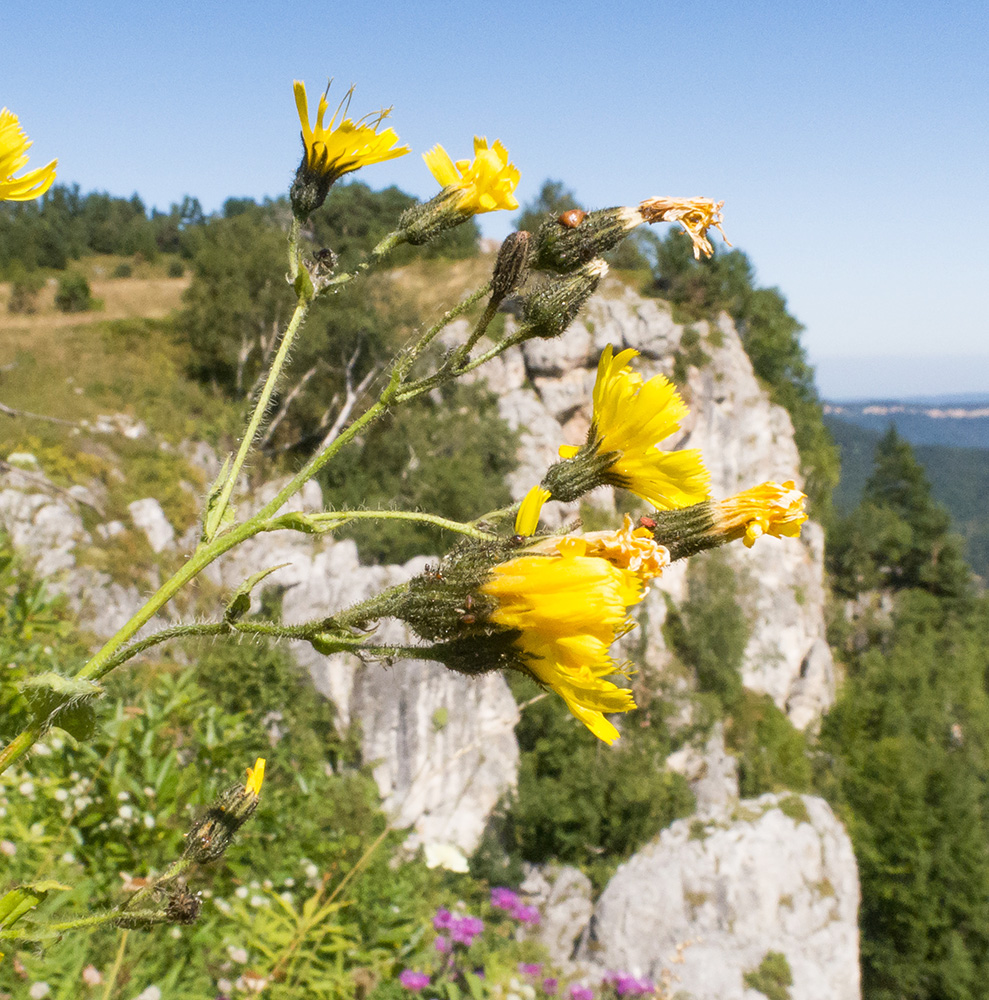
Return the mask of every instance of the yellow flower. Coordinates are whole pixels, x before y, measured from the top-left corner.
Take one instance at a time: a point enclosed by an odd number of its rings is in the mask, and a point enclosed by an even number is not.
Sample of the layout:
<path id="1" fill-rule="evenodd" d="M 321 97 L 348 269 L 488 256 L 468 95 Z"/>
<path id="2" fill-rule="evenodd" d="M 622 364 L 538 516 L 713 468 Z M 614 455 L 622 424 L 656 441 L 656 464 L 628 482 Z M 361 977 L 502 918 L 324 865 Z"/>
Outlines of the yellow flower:
<path id="1" fill-rule="evenodd" d="M 721 210 L 725 202 L 702 198 L 666 198 L 654 197 L 640 203 L 639 210 L 644 220 L 649 223 L 664 221 L 669 222 L 679 222 L 692 241 L 695 260 L 700 258 L 702 253 L 709 258 L 713 255 L 713 248 L 707 236 L 707 230 L 713 227 L 718 229 L 727 245 L 731 246 L 723 230 Z"/>
<path id="2" fill-rule="evenodd" d="M 310 126 L 306 90 L 303 82 L 294 80 L 294 93 L 302 128 L 302 134 L 305 151 L 304 165 L 307 170 L 331 183 L 344 174 L 368 165 L 399 157 L 411 151 L 409 146 L 395 147 L 399 137 L 391 127 L 379 133 L 377 129 L 391 111 L 385 109 L 368 115 L 356 122 L 345 116 L 353 90 L 349 91 L 328 125 L 324 125 L 324 117 L 328 107 L 325 91 L 319 100 L 315 126 Z"/>
<path id="3" fill-rule="evenodd" d="M 258 757 L 254 766 L 255 767 L 247 769 L 247 779 L 245 783 L 245 790 L 255 796 L 259 796 L 264 777 L 265 771 L 266 759 Z"/>
<path id="4" fill-rule="evenodd" d="M 551 492 L 538 485 L 531 488 L 521 503 L 516 519 L 515 526 L 516 534 L 527 537 L 533 535 L 537 531 L 540 512 L 543 505 L 551 497 Z"/>
<path id="5" fill-rule="evenodd" d="M 12 176 L 28 162 L 27 150 L 32 144 L 21 127 L 17 116 L 4 107 L 0 111 L 0 200 L 25 201 L 39 197 L 47 191 L 54 181 L 57 160 L 17 177 Z"/>
<path id="6" fill-rule="evenodd" d="M 661 374 L 646 381 L 628 367 L 628 362 L 639 353 L 629 348 L 615 356 L 609 344 L 601 355 L 593 397 L 593 417 L 588 443 L 595 443 L 597 454 L 618 453 L 604 474 L 604 481 L 626 489 L 651 503 L 658 509 L 680 508 L 702 501 L 707 497 L 710 481 L 698 449 L 670 452 L 663 452 L 657 445 L 678 429 L 688 410 L 673 384 Z M 559 449 L 562 458 L 571 458 L 581 450 L 573 446 L 564 446 Z"/>
<path id="7" fill-rule="evenodd" d="M 498 139 L 489 149 L 486 138 L 474 137 L 474 160 L 465 159 L 454 162 L 442 146 L 438 145 L 422 156 L 427 166 L 438 182 L 445 188 L 459 189 L 457 209 L 462 215 L 472 215 L 502 209 L 515 210 L 519 204 L 512 194 L 519 182 L 520 174 L 517 168 L 508 162 L 508 151 Z"/>
<path id="8" fill-rule="evenodd" d="M 746 547 L 752 547 L 756 539 L 764 534 L 780 537 L 799 537 L 801 525 L 809 518 L 803 507 L 807 496 L 797 489 L 793 480 L 781 484 L 770 481 L 745 491 L 735 496 L 714 503 L 714 530 L 731 540 L 741 537 Z"/>
<path id="9" fill-rule="evenodd" d="M 629 517 L 619 532 L 604 532 L 548 540 L 525 554 L 495 567 L 480 592 L 494 599 L 497 605 L 488 618 L 493 623 L 518 632 L 515 643 L 533 677 L 562 696 L 570 711 L 595 735 L 611 745 L 619 736 L 617 730 L 603 714 L 625 712 L 635 707 L 631 692 L 605 679 L 617 670 L 607 651 L 614 640 L 634 626 L 627 616 L 627 609 L 641 600 L 646 582 L 660 573 L 669 560 L 666 550 L 654 542 L 646 529 L 634 529 Z"/>

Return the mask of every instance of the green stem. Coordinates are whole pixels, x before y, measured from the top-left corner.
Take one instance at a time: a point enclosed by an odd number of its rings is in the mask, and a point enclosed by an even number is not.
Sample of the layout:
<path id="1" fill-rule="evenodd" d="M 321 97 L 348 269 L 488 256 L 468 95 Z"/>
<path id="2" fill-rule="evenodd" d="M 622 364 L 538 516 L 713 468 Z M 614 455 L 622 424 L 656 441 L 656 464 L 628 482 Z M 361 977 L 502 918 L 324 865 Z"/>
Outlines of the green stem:
<path id="1" fill-rule="evenodd" d="M 43 732 L 42 724 L 36 723 L 27 728 L 0 750 L 0 774 L 27 753 Z"/>
<path id="2" fill-rule="evenodd" d="M 106 987 L 103 996 L 103 1000 L 110 1000 L 113 991 L 122 965 L 129 935 L 129 929 L 123 929 L 120 943 L 113 966 L 107 978 Z"/>
<path id="3" fill-rule="evenodd" d="M 400 520 L 429 524 L 479 540 L 492 540 L 496 538 L 495 534 L 478 529 L 475 524 L 456 521 L 428 513 L 391 510 L 348 510 L 346 511 L 329 511 L 309 516 L 308 522 L 314 526 L 321 527 L 325 524 L 325 530 L 331 531 L 353 520 Z M 267 530 L 279 530 L 284 527 L 292 527 L 287 523 L 280 523 L 282 518 L 277 518 L 270 522 Z"/>
<path id="4" fill-rule="evenodd" d="M 308 310 L 311 300 L 307 299 L 300 299 L 297 304 L 258 398 L 238 451 L 229 470 L 221 492 L 210 515 L 212 524 L 217 527 L 222 524 L 224 514 L 241 470 L 267 411 L 268 406 L 295 337 Z"/>

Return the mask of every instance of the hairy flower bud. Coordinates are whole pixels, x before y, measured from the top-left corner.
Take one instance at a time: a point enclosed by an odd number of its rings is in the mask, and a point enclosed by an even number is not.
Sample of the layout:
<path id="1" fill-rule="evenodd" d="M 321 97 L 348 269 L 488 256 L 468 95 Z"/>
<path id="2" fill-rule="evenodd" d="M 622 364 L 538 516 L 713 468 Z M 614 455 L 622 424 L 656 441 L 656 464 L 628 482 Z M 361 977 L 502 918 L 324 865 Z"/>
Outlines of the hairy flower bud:
<path id="1" fill-rule="evenodd" d="M 200 864 L 218 860 L 229 846 L 238 830 L 252 816 L 258 805 L 265 767 L 265 760 L 259 757 L 254 768 L 249 768 L 246 782 L 242 785 L 235 785 L 223 793 L 189 831 L 184 857 Z"/>
<path id="2" fill-rule="evenodd" d="M 530 336 L 549 339 L 557 336 L 566 330 L 607 272 L 609 266 L 602 260 L 592 260 L 577 270 L 548 283 L 525 298 L 522 316 L 523 321 L 529 328 Z"/>
<path id="3" fill-rule="evenodd" d="M 526 231 L 517 231 L 509 235 L 502 244 L 499 250 L 492 277 L 492 301 L 498 303 L 524 284 L 529 272 L 529 260 L 532 235 Z"/>
<path id="4" fill-rule="evenodd" d="M 535 234 L 532 263 L 534 268 L 561 273 L 572 272 L 620 244 L 634 228 L 643 222 L 643 216 L 634 208 L 618 207 L 586 213 L 573 210 L 543 224 Z"/>

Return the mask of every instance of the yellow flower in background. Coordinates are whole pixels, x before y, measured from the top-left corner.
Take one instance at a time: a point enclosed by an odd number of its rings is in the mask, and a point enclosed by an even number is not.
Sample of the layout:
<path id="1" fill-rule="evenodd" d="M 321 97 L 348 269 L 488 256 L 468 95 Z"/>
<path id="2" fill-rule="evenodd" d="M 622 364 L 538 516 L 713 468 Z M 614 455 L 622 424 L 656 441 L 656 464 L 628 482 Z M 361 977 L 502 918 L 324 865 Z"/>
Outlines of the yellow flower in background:
<path id="1" fill-rule="evenodd" d="M 54 181 L 57 160 L 17 177 L 13 176 L 15 172 L 25 166 L 28 161 L 27 149 L 33 144 L 20 126 L 18 117 L 5 107 L 0 110 L 0 200 L 25 201 L 39 197 L 47 191 Z"/>
<path id="2" fill-rule="evenodd" d="M 465 159 L 454 162 L 442 146 L 438 145 L 422 156 L 427 166 L 442 187 L 460 189 L 456 208 L 461 214 L 472 215 L 502 209 L 515 210 L 519 204 L 512 194 L 519 183 L 520 174 L 517 168 L 508 161 L 508 150 L 497 140 L 489 149 L 486 138 L 474 137 L 474 161 Z"/>
<path id="3" fill-rule="evenodd" d="M 752 547 L 756 539 L 765 534 L 777 537 L 798 537 L 802 524 L 809 518 L 804 508 L 806 495 L 796 488 L 792 480 L 781 484 L 770 481 L 723 500 L 714 502 L 714 531 L 730 540 L 741 538 L 747 547 Z"/>
<path id="4" fill-rule="evenodd" d="M 624 712 L 636 707 L 631 692 L 605 679 L 617 670 L 608 650 L 613 641 L 633 627 L 626 610 L 642 599 L 646 583 L 668 564 L 668 553 L 643 529 L 634 529 L 628 517 L 622 530 L 550 539 L 521 556 L 496 566 L 480 591 L 497 602 L 488 621 L 519 633 L 515 641 L 533 678 L 560 694 L 570 711 L 596 736 L 611 745 L 620 734 L 603 714 Z"/>
<path id="5" fill-rule="evenodd" d="M 323 124 L 328 105 L 325 91 L 318 102 L 315 126 L 310 126 L 306 90 L 303 82 L 294 80 L 294 94 L 301 124 L 305 155 L 304 164 L 308 171 L 332 182 L 344 174 L 368 165 L 399 157 L 411 151 L 409 146 L 396 147 L 399 139 L 393 128 L 376 131 L 383 120 L 388 116 L 390 109 L 372 113 L 355 122 L 346 116 L 353 88 L 349 91 L 328 124 Z"/>
<path id="6" fill-rule="evenodd" d="M 247 769 L 247 779 L 245 783 L 245 790 L 255 796 L 259 796 L 264 777 L 265 771 L 266 759 L 258 757 L 254 766 L 255 767 Z"/>
<path id="7" fill-rule="evenodd" d="M 661 374 L 644 381 L 642 376 L 628 367 L 628 362 L 639 353 L 632 348 L 615 355 L 610 344 L 601 355 L 593 397 L 593 417 L 588 443 L 594 442 L 598 454 L 617 453 L 617 457 L 606 470 L 604 481 L 626 489 L 651 503 L 658 509 L 680 508 L 703 501 L 708 496 L 710 479 L 697 449 L 664 452 L 657 445 L 678 429 L 688 410 L 674 385 Z M 581 450 L 574 446 L 560 447 L 561 458 L 571 458 Z"/>
<path id="8" fill-rule="evenodd" d="M 721 212 L 725 201 L 714 202 L 711 198 L 668 198 L 654 197 L 640 203 L 639 210 L 645 222 L 652 223 L 663 221 L 679 223 L 690 237 L 693 244 L 693 252 L 695 259 L 700 259 L 701 255 L 709 257 L 713 256 L 713 248 L 707 236 L 708 229 L 717 228 L 728 246 L 731 246 L 722 227 L 723 220 Z"/>

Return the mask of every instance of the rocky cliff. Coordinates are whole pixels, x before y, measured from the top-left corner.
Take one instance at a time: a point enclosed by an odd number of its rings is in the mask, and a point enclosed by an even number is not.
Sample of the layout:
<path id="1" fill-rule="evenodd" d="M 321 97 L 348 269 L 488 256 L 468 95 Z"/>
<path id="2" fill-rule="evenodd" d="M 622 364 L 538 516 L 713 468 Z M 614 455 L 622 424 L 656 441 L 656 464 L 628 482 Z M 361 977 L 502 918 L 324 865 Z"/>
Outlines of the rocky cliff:
<path id="1" fill-rule="evenodd" d="M 592 930 L 585 930 L 590 902 L 561 899 L 555 950 L 560 958 L 572 958 L 574 939 L 583 932 L 582 960 L 598 971 L 611 964 L 653 972 L 687 940 L 680 976 L 685 990 L 699 998 L 754 997 L 744 979 L 771 951 L 784 954 L 792 972 L 794 999 L 857 996 L 856 930 L 857 882 L 849 841 L 824 803 L 807 797 L 797 818 L 774 798 L 738 803 L 732 763 L 716 733 L 707 747 L 689 748 L 671 763 L 690 777 L 700 806 L 698 816 L 675 824 L 622 868 L 594 911 Z M 534 341 L 484 370 L 506 420 L 521 433 L 520 465 L 509 483 L 517 499 L 541 478 L 562 443 L 581 443 L 587 431 L 597 359 L 605 345 L 637 348 L 641 373 L 680 374 L 691 415 L 670 447 L 700 447 L 719 498 L 768 479 L 801 481 L 789 416 L 760 387 L 730 319 L 679 326 L 664 303 L 643 299 L 610 281 L 568 332 L 556 341 Z M 513 732 L 518 709 L 499 674 L 474 682 L 429 663 L 403 660 L 385 667 L 342 656 L 327 658 L 300 644 L 295 653 L 339 711 L 340 724 L 357 722 L 387 809 L 400 825 L 411 827 L 412 845 L 425 845 L 453 864 L 475 848 L 495 803 L 514 784 L 519 754 Z M 764 538 L 751 550 L 729 547 L 750 629 L 743 665 L 744 684 L 771 697 L 797 727 L 812 726 L 834 698 L 834 670 L 824 637 L 823 542 L 820 527 L 807 523 L 799 540 Z M 131 524 L 112 523 L 87 532 L 80 514 L 86 491 L 54 491 L 37 475 L 8 470 L 0 481 L 0 521 L 23 551 L 36 554 L 37 570 L 68 596 L 95 634 L 109 635 L 139 603 L 139 593 L 81 565 L 78 553 L 119 530 L 142 531 L 155 551 L 188 551 L 195 535 L 174 531 L 153 499 L 131 506 Z M 422 570 L 425 560 L 384 567 L 360 566 L 353 544 L 286 533 L 259 536 L 210 568 L 212 581 L 231 591 L 259 568 L 288 563 L 265 582 L 283 589 L 283 615 L 288 623 L 320 616 Z M 669 597 L 675 605 L 686 597 L 685 565 L 676 564 L 640 606 L 642 627 L 638 645 L 651 676 L 662 678 L 672 659 L 661 632 Z M 320 491 L 311 483 L 295 503 L 302 509 L 320 509 Z M 558 523 L 576 512 L 551 504 L 546 516 Z M 613 511 L 613 496 L 602 490 L 591 501 Z"/>

